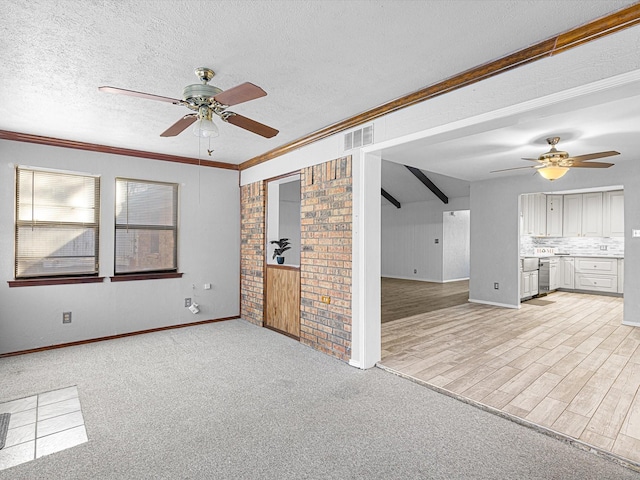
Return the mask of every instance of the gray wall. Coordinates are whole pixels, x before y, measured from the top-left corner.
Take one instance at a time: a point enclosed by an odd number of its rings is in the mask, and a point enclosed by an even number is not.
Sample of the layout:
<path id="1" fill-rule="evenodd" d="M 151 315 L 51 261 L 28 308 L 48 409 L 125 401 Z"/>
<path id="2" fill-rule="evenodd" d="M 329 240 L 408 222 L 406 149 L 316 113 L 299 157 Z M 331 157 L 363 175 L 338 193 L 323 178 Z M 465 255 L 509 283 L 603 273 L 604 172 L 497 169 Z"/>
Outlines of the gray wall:
<path id="1" fill-rule="evenodd" d="M 240 225 L 238 172 L 220 169 L 0 140 L 0 157 L 4 163 L 0 172 L 0 353 L 4 353 L 81 340 L 198 321 L 239 315 L 239 236 Z M 13 279 L 14 245 L 13 233 L 15 196 L 13 164 L 97 174 L 101 175 L 100 276 L 113 276 L 115 176 L 179 183 L 179 214 L 178 269 L 185 274 L 179 279 L 146 280 L 111 283 L 107 277 L 103 283 L 9 288 L 7 281 Z M 184 307 L 184 297 L 192 297 L 202 308 L 196 316 Z M 72 311 L 72 324 L 62 324 L 62 311 Z M 212 283 L 212 290 L 203 290 L 204 283 Z"/>
<path id="2" fill-rule="evenodd" d="M 631 238 L 631 229 L 640 229 L 640 162 L 631 158 L 605 170 L 573 169 L 562 178 L 553 182 L 529 174 L 507 177 L 498 176 L 494 179 L 472 183 L 470 192 L 471 210 L 471 261 L 470 300 L 517 307 L 519 302 L 518 279 L 519 275 L 518 266 L 519 251 L 518 246 L 518 196 L 523 193 L 548 192 L 559 192 L 584 188 L 623 186 L 625 193 L 625 271 L 624 318 L 625 323 L 640 325 L 640 277 L 636 273 L 640 267 L 640 238 Z M 494 290 L 493 282 L 499 282 L 500 290 Z"/>
<path id="3" fill-rule="evenodd" d="M 450 198 L 450 204 L 444 204 L 439 200 L 420 202 L 406 203 L 399 209 L 391 205 L 383 204 L 381 208 L 381 272 L 382 276 L 438 282 L 445 280 L 443 276 L 443 211 L 469 209 L 469 197 Z M 439 243 L 434 243 L 437 238 Z"/>

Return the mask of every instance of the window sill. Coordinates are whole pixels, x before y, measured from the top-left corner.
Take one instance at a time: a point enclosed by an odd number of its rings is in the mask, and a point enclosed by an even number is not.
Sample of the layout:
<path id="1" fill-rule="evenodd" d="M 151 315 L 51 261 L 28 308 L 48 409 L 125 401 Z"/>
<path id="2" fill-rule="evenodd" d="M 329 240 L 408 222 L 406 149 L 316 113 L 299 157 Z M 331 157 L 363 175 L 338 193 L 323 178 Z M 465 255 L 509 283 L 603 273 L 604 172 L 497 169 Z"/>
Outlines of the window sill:
<path id="1" fill-rule="evenodd" d="M 10 281 L 8 281 L 9 287 L 19 287 L 36 286 L 55 285 L 70 284 L 93 283 L 101 283 L 104 281 L 104 277 L 60 277 L 58 278 L 49 278 L 27 279 L 21 279 Z"/>
<path id="2" fill-rule="evenodd" d="M 183 276 L 183 273 L 177 272 L 172 272 L 168 273 L 148 273 L 126 274 L 114 276 L 110 277 L 111 282 L 130 281 L 159 279 L 180 278 Z"/>

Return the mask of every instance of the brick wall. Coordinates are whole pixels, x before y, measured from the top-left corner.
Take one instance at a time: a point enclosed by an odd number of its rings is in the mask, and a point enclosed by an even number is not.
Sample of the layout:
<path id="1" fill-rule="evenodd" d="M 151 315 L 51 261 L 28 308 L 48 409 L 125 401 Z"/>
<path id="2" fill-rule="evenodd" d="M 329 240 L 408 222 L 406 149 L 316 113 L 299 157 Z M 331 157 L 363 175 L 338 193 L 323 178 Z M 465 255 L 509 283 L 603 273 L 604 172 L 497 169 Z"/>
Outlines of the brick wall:
<path id="1" fill-rule="evenodd" d="M 313 348 L 346 361 L 351 357 L 351 277 L 352 255 L 352 186 L 351 157 L 345 157 L 301 170 L 301 250 L 300 279 L 301 286 L 300 341 Z M 264 292 L 265 194 L 264 181 L 241 187 L 241 317 L 258 325 L 263 325 Z M 322 296 L 330 297 L 330 303 L 322 303 Z"/>
<path id="2" fill-rule="evenodd" d="M 257 325 L 263 325 L 263 290 L 264 284 L 263 271 L 265 254 L 264 250 L 265 238 L 265 205 L 264 182 L 261 181 L 241 187 L 241 309 L 240 313 L 242 318 Z"/>
<path id="3" fill-rule="evenodd" d="M 301 173 L 301 312 L 301 326 L 300 341 L 318 350 L 346 361 L 351 358 L 351 294 L 352 238 L 352 184 L 351 157 L 346 157 L 303 169 Z M 321 302 L 324 295 L 331 299 L 329 304 Z"/>

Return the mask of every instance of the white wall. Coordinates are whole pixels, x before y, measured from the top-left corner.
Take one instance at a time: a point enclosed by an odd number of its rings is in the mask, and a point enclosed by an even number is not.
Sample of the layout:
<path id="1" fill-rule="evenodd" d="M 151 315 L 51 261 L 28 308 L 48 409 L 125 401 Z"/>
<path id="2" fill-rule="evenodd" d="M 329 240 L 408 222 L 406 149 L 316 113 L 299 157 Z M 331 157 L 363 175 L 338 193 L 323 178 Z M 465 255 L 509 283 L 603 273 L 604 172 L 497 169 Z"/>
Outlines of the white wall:
<path id="1" fill-rule="evenodd" d="M 0 169 L 0 333 L 0 353 L 10 352 L 191 322 L 239 315 L 239 276 L 240 224 L 238 172 L 197 166 L 0 140 L 0 157 L 3 163 Z M 9 288 L 7 281 L 13 279 L 14 243 L 13 234 L 15 194 L 13 165 L 24 165 L 98 174 L 101 178 L 100 276 L 113 276 L 115 176 L 179 183 L 179 215 L 178 268 L 184 275 L 179 279 L 132 281 L 112 283 L 107 277 L 103 283 Z M 196 316 L 184 307 L 184 297 L 192 297 L 202 308 Z M 72 311 L 72 324 L 62 324 L 62 311 Z M 203 283 L 212 283 L 212 290 L 203 290 Z"/>
<path id="2" fill-rule="evenodd" d="M 437 282 L 459 277 L 445 277 L 443 268 L 445 263 L 444 251 L 445 247 L 443 223 L 443 213 L 447 210 L 461 210 L 469 208 L 469 197 L 451 198 L 449 203 L 445 204 L 438 200 L 420 202 L 404 203 L 400 209 L 384 203 L 381 208 L 381 276 Z M 452 238 L 452 242 L 457 242 Z"/>

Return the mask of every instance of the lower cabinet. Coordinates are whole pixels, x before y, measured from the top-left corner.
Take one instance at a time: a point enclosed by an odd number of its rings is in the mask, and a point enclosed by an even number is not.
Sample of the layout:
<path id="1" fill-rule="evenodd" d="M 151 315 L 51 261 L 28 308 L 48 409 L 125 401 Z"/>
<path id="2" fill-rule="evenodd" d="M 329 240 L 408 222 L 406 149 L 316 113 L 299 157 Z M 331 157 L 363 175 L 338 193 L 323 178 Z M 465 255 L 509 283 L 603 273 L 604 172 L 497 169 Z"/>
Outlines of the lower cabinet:
<path id="1" fill-rule="evenodd" d="M 574 289 L 574 279 L 575 269 L 574 265 L 575 263 L 573 257 L 561 257 L 559 262 L 558 279 L 558 288 L 567 289 L 571 290 Z"/>
<path id="2" fill-rule="evenodd" d="M 538 271 L 532 271 L 528 272 L 521 272 L 521 279 L 520 298 L 525 299 L 533 296 L 538 294 L 538 282 L 539 278 Z"/>
<path id="3" fill-rule="evenodd" d="M 557 290 L 559 287 L 559 272 L 558 274 L 559 267 L 559 263 L 557 258 L 551 258 L 549 262 L 549 291 L 551 292 Z"/>
<path id="4" fill-rule="evenodd" d="M 575 257 L 575 278 L 574 289 L 578 290 L 608 293 L 619 293 L 618 284 L 618 259 L 612 258 L 603 258 Z"/>
<path id="5" fill-rule="evenodd" d="M 575 290 L 581 290 L 608 293 L 618 293 L 618 282 L 617 275 L 604 275 L 576 272 L 575 277 Z"/>

